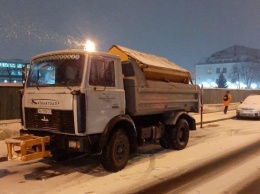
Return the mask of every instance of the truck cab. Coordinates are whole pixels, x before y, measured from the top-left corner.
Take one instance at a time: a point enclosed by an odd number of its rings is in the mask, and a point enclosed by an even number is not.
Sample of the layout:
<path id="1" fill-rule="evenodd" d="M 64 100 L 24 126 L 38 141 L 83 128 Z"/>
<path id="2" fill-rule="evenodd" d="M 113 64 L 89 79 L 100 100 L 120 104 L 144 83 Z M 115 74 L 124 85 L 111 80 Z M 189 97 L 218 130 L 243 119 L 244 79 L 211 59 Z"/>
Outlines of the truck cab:
<path id="1" fill-rule="evenodd" d="M 120 60 L 117 56 L 105 53 L 88 52 L 80 50 L 74 50 L 72 51 L 65 51 L 57 53 L 53 52 L 34 57 L 31 62 L 31 66 L 23 93 L 22 104 L 22 118 L 23 128 L 22 132 L 37 134 L 45 134 L 50 135 L 59 134 L 66 137 L 69 142 L 64 142 L 61 147 L 80 144 L 80 142 L 70 142 L 70 139 L 78 139 L 78 137 L 86 137 L 86 135 L 95 135 L 103 132 L 107 124 L 114 117 L 125 114 L 125 95 L 123 86 L 121 65 Z"/>

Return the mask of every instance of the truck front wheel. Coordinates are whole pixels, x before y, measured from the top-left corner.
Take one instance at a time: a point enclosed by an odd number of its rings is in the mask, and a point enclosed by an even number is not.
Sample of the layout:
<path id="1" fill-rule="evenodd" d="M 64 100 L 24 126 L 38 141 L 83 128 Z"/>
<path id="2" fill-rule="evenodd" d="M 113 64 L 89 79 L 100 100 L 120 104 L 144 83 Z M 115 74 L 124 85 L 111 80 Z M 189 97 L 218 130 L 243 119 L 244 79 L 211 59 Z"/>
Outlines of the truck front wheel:
<path id="1" fill-rule="evenodd" d="M 108 139 L 108 142 L 103 151 L 101 161 L 103 168 L 107 170 L 107 171 L 116 172 L 123 169 L 126 165 L 128 161 L 130 149 L 129 140 L 125 132 L 121 129 L 119 129 L 113 133 L 110 139 Z"/>
<path id="2" fill-rule="evenodd" d="M 188 122 L 184 119 L 182 119 L 178 121 L 176 125 L 170 132 L 170 144 L 172 148 L 173 149 L 177 150 L 181 150 L 185 148 L 188 143 L 189 137 L 189 126 Z"/>

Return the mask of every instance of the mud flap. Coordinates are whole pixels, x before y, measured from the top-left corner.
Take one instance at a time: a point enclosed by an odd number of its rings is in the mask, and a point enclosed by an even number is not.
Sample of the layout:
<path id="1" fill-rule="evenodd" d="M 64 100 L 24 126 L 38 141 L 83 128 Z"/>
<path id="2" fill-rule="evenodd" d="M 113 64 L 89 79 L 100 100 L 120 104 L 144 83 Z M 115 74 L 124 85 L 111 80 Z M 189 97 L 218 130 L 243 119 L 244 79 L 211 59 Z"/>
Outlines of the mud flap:
<path id="1" fill-rule="evenodd" d="M 17 159 L 23 161 L 27 161 L 51 156 L 51 151 L 46 149 L 48 146 L 50 142 L 50 137 L 48 136 L 42 137 L 30 135 L 27 135 L 23 136 L 6 139 L 7 149 L 7 154 L 8 160 L 12 160 Z"/>

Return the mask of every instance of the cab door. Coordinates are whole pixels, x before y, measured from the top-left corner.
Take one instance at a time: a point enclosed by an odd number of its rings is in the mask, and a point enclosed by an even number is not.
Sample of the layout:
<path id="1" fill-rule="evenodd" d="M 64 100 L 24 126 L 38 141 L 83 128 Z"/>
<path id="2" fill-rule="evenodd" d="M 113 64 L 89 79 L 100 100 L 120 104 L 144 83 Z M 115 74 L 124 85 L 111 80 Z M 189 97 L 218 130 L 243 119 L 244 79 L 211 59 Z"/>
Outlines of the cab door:
<path id="1" fill-rule="evenodd" d="M 89 56 L 88 69 L 89 74 L 88 79 L 88 86 L 86 98 L 87 102 L 86 120 L 87 128 L 87 133 L 90 134 L 98 133 L 102 133 L 105 127 L 110 120 L 114 117 L 118 115 L 124 114 L 125 106 L 125 99 L 122 81 L 122 73 L 121 66 L 116 59 L 111 58 L 107 57 L 94 56 L 90 57 Z"/>

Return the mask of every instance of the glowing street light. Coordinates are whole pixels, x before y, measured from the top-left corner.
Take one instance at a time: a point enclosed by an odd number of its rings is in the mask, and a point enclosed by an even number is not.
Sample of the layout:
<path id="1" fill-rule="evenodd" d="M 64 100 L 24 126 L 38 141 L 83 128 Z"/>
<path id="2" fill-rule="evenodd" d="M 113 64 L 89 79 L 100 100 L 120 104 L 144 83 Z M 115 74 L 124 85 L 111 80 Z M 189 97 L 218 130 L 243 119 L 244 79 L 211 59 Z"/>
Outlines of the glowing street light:
<path id="1" fill-rule="evenodd" d="M 256 89 L 257 88 L 257 84 L 253 83 L 252 82 L 251 87 L 252 89 Z"/>
<path id="2" fill-rule="evenodd" d="M 91 52 L 95 51 L 95 46 L 94 42 L 93 42 L 89 40 L 87 40 L 85 45 L 84 50 Z"/>

